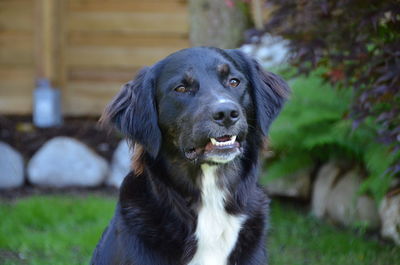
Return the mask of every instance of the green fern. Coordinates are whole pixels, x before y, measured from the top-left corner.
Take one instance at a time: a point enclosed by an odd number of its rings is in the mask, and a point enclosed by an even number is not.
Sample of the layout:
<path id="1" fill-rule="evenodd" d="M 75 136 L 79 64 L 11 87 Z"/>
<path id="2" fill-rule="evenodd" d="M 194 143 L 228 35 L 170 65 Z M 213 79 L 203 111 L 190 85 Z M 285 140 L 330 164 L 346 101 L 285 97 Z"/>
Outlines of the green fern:
<path id="1" fill-rule="evenodd" d="M 380 145 L 372 141 L 366 148 L 364 155 L 364 163 L 369 173 L 369 177 L 363 182 L 360 188 L 361 193 L 367 192 L 371 192 L 375 198 L 382 198 L 392 181 L 394 176 L 390 174 L 387 170 L 392 163 L 393 163 L 395 159 L 394 155 L 389 153 L 387 149 Z"/>
<path id="2" fill-rule="evenodd" d="M 313 166 L 313 160 L 311 156 L 307 153 L 295 153 L 293 152 L 286 155 L 283 155 L 274 161 L 268 168 L 265 175 L 262 179 L 262 184 L 267 184 L 268 182 L 283 176 L 287 176 L 296 172 L 302 169 L 309 168 Z"/>
<path id="3" fill-rule="evenodd" d="M 324 162 L 334 158 L 352 160 L 362 165 L 368 170 L 369 176 L 362 186 L 359 192 L 370 192 L 378 201 L 387 190 L 392 177 L 385 172 L 393 160 L 389 155 L 388 149 L 375 141 L 377 128 L 374 127 L 372 122 L 367 121 L 356 129 L 353 129 L 351 120 L 347 117 L 352 95 L 348 90 L 337 90 L 322 81 L 318 70 L 307 77 L 299 77 L 289 82 L 293 92 L 292 96 L 278 118 L 273 124 L 270 131 L 271 147 L 276 155 L 268 164 L 266 181 L 293 173 L 297 170 L 307 167 L 316 162 Z"/>

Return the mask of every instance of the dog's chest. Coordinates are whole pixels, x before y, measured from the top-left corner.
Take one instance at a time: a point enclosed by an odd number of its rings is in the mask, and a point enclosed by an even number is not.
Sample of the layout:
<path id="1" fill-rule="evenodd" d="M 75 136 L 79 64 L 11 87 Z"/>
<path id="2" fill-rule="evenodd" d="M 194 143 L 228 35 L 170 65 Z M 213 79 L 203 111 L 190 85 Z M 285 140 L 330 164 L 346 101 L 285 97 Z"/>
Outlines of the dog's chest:
<path id="1" fill-rule="evenodd" d="M 194 256 L 188 265 L 226 265 L 230 254 L 235 246 L 240 230 L 245 219 L 245 217 L 240 215 L 231 215 L 226 212 L 224 207 L 225 191 L 218 187 L 217 183 L 216 168 L 206 165 L 202 166 L 203 171 L 202 188 L 202 205 L 199 211 L 195 235 L 197 239 L 197 249 Z"/>

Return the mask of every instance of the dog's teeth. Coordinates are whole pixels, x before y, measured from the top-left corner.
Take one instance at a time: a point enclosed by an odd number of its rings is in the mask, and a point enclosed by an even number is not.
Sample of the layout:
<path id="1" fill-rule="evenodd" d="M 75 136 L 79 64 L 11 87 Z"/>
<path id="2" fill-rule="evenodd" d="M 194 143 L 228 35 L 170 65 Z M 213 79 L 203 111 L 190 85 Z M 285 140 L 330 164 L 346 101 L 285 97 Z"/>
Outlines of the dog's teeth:
<path id="1" fill-rule="evenodd" d="M 237 137 L 238 136 L 231 136 L 230 140 L 229 141 L 221 142 L 220 142 L 214 138 L 210 138 L 210 140 L 212 144 L 212 145 L 217 146 L 225 146 L 232 145 L 234 144 Z"/>

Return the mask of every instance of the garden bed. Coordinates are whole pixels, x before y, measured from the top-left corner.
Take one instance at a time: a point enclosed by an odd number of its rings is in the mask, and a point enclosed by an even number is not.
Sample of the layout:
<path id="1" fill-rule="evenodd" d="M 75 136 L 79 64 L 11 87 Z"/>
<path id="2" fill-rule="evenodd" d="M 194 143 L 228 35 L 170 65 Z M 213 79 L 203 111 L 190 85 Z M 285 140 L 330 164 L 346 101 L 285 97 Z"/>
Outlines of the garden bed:
<path id="1" fill-rule="evenodd" d="M 35 152 L 47 141 L 56 136 L 69 136 L 81 141 L 87 145 L 103 157 L 110 161 L 114 150 L 118 144 L 122 137 L 117 133 L 109 128 L 105 128 L 99 125 L 97 117 L 64 118 L 64 123 L 59 127 L 47 128 L 36 128 L 32 123 L 32 116 L 8 116 L 0 115 L 0 141 L 6 142 L 20 152 L 26 160 L 32 157 Z"/>

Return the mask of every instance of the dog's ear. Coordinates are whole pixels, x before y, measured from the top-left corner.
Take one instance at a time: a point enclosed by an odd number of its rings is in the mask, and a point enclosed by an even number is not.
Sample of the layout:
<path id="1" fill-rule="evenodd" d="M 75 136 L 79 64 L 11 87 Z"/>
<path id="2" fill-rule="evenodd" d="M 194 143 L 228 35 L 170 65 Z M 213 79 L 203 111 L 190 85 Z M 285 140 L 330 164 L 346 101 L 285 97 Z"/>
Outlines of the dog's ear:
<path id="1" fill-rule="evenodd" d="M 158 118 L 155 99 L 155 79 L 151 68 L 144 68 L 139 73 L 135 79 L 124 85 L 119 93 L 114 98 L 106 108 L 100 120 L 103 124 L 111 123 L 129 139 L 133 143 L 140 143 L 148 153 L 153 157 L 157 157 L 161 144 L 161 132 L 158 125 Z"/>
<path id="2" fill-rule="evenodd" d="M 256 119 L 260 130 L 263 135 L 267 135 L 269 127 L 271 123 L 279 113 L 290 93 L 289 87 L 285 81 L 282 78 L 275 74 L 270 72 L 264 71 L 259 63 L 242 52 L 238 50 L 225 50 L 239 68 L 244 72 L 252 88 L 252 97 L 255 104 L 256 112 Z"/>

